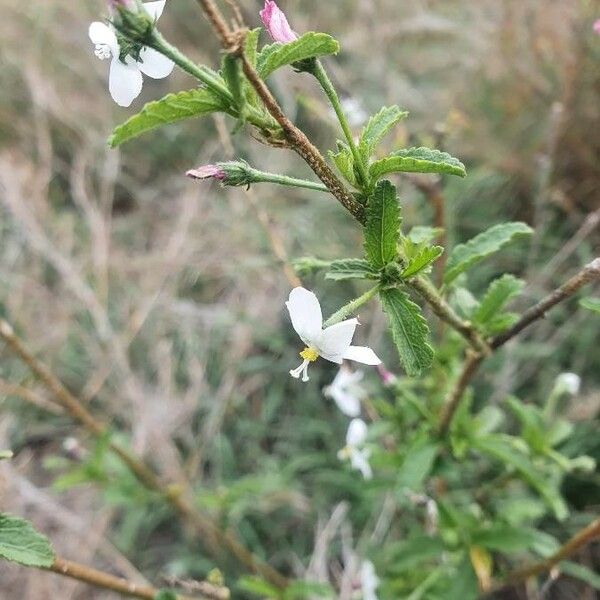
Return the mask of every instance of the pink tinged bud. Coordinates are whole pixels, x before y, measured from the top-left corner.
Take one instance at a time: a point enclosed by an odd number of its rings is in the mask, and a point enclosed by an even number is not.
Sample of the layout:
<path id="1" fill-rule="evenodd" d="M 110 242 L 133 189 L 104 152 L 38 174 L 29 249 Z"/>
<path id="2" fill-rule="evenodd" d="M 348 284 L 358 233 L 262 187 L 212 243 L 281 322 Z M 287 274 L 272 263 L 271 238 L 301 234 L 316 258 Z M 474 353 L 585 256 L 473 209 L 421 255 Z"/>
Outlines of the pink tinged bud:
<path id="1" fill-rule="evenodd" d="M 264 8 L 259 13 L 262 21 L 267 30 L 275 42 L 288 43 L 297 39 L 297 36 L 291 28 L 284 13 L 280 9 L 274 0 L 265 0 Z"/>
<path id="2" fill-rule="evenodd" d="M 213 178 L 222 181 L 224 180 L 226 175 L 225 171 L 216 165 L 206 165 L 187 171 L 186 176 L 196 179 L 204 179 Z"/>
<path id="3" fill-rule="evenodd" d="M 597 19 L 594 24 L 593 27 L 593 29 L 595 33 L 600 35 L 600 19 Z"/>
<path id="4" fill-rule="evenodd" d="M 387 370 L 383 364 L 377 365 L 377 370 L 383 384 L 386 386 L 392 385 L 396 382 L 397 378 L 394 374 Z"/>

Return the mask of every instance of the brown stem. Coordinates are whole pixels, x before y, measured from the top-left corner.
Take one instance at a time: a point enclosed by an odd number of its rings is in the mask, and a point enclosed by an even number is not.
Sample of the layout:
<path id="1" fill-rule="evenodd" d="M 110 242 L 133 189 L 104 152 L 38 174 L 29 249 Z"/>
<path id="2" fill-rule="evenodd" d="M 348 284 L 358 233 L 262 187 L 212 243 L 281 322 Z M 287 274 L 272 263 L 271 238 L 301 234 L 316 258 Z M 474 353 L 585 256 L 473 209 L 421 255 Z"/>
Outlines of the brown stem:
<path id="1" fill-rule="evenodd" d="M 277 571 L 257 557 L 238 540 L 232 533 L 223 531 L 208 518 L 199 513 L 194 507 L 190 492 L 164 482 L 140 459 L 125 448 L 111 441 L 109 447 L 131 471 L 139 482 L 146 488 L 163 496 L 181 518 L 192 526 L 199 536 L 215 541 L 234 555 L 251 572 L 258 573 L 274 585 L 283 588 L 287 586 L 287 579 Z M 13 328 L 5 320 L 0 320 L 0 337 L 7 345 L 29 368 L 52 393 L 57 402 L 74 420 L 82 425 L 95 437 L 104 437 L 108 432 L 106 426 L 95 418 L 85 407 L 44 364 L 32 355 L 14 332 Z"/>
<path id="2" fill-rule="evenodd" d="M 52 565 L 47 570 L 63 576 L 71 578 L 101 588 L 113 591 L 125 596 L 149 600 L 155 599 L 160 590 L 150 586 L 136 583 L 123 579 L 93 568 L 57 557 Z M 205 594 L 196 598 L 204 600 L 227 600 L 230 596 L 228 589 L 215 586 L 210 586 L 214 588 L 210 594 Z M 176 600 L 192 600 L 190 596 L 176 595 Z"/>
<path id="3" fill-rule="evenodd" d="M 443 299 L 429 281 L 421 277 L 416 277 L 408 281 L 408 285 L 417 291 L 431 307 L 434 313 L 442 320 L 451 326 L 463 336 L 476 351 L 486 354 L 490 352 L 488 345 L 474 327 L 468 321 L 463 321 Z"/>
<path id="4" fill-rule="evenodd" d="M 501 346 L 521 332 L 522 330 L 535 321 L 545 316 L 546 312 L 556 305 L 572 295 L 585 285 L 597 279 L 600 279 L 600 256 L 587 265 L 577 274 L 541 301 L 526 311 L 515 325 L 514 325 L 505 332 L 495 337 L 491 342 L 491 347 L 495 349 Z"/>
<path id="5" fill-rule="evenodd" d="M 198 0 L 208 21 L 209 21 L 222 45 L 226 48 L 231 44 L 231 33 L 224 17 L 221 12 L 212 0 Z"/>
<path id="6" fill-rule="evenodd" d="M 499 348 L 537 320 L 544 317 L 546 312 L 578 291 L 581 287 L 595 280 L 600 280 L 600 256 L 588 264 L 578 273 L 523 314 L 519 321 L 505 332 L 498 335 L 489 341 L 489 348 L 493 351 Z M 448 431 L 466 388 L 485 356 L 483 353 L 472 353 L 468 353 L 462 371 L 445 401 L 440 418 L 439 431 L 440 435 L 445 435 Z"/>
<path id="7" fill-rule="evenodd" d="M 600 517 L 578 532 L 563 545 L 556 553 L 540 562 L 521 568 L 511 573 L 505 577 L 503 583 L 495 587 L 492 591 L 497 591 L 509 585 L 514 585 L 551 570 L 556 565 L 563 560 L 571 556 L 579 550 L 591 542 L 600 538 Z"/>

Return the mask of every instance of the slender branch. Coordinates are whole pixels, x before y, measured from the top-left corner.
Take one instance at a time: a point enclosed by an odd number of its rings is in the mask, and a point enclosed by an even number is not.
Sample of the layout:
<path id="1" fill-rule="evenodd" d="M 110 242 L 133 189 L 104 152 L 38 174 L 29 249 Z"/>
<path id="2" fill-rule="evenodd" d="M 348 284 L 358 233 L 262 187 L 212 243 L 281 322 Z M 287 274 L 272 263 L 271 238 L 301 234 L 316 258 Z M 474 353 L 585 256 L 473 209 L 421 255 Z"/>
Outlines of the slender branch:
<path id="1" fill-rule="evenodd" d="M 433 311 L 439 318 L 447 323 L 463 336 L 476 351 L 486 354 L 490 353 L 490 348 L 475 328 L 468 321 L 463 321 L 443 299 L 431 283 L 426 279 L 422 277 L 416 277 L 408 281 L 408 285 L 420 294 L 431 307 Z"/>
<path id="2" fill-rule="evenodd" d="M 492 591 L 497 591 L 509 585 L 514 585 L 551 570 L 556 565 L 593 541 L 600 538 L 600 517 L 579 531 L 571 538 L 553 555 L 539 562 L 519 569 L 507 575 L 504 579 L 503 583 L 494 587 Z"/>
<path id="3" fill-rule="evenodd" d="M 600 280 L 600 256 L 592 261 L 562 285 L 524 313 L 517 323 L 506 331 L 489 340 L 489 347 L 491 351 L 495 351 L 534 322 L 544 317 L 547 311 L 574 294 L 583 286 L 596 280 Z M 460 375 L 446 398 L 440 417 L 439 434 L 444 435 L 448 432 L 453 418 L 463 396 L 464 392 L 485 356 L 482 352 L 468 354 Z"/>
<path id="4" fill-rule="evenodd" d="M 144 487 L 161 495 L 184 521 L 190 524 L 201 537 L 216 540 L 221 546 L 229 551 L 249 570 L 259 574 L 278 587 L 285 588 L 287 584 L 287 579 L 244 546 L 232 533 L 223 531 L 208 518 L 199 513 L 190 499 L 189 490 L 183 490 L 164 481 L 140 459 L 125 448 L 111 441 L 109 447 L 113 453 L 119 457 Z M 82 425 L 95 437 L 105 437 L 108 432 L 107 427 L 93 416 L 85 407 L 44 364 L 32 355 L 14 332 L 13 328 L 5 320 L 0 320 L 0 336 L 15 355 L 19 357 L 52 393 L 57 402 L 74 420 Z"/>
<path id="5" fill-rule="evenodd" d="M 209 21 L 212 27 L 224 48 L 227 48 L 231 42 L 231 32 L 224 17 L 221 12 L 212 0 L 198 0 L 208 21 Z"/>
<path id="6" fill-rule="evenodd" d="M 327 320 L 324 324 L 324 327 L 328 327 L 337 323 L 338 323 L 350 315 L 355 314 L 358 308 L 370 300 L 376 295 L 380 288 L 379 283 L 357 298 L 351 301 L 342 307 L 332 315 Z"/>
<path id="7" fill-rule="evenodd" d="M 314 60 L 311 67 L 306 70 L 315 77 L 326 94 L 337 117 L 345 137 L 354 159 L 354 163 L 357 168 L 361 183 L 367 188 L 369 184 L 369 177 L 363 157 L 361 156 L 355 143 L 353 135 L 348 122 L 344 113 L 337 93 L 329 77 L 322 64 L 319 60 Z"/>
<path id="8" fill-rule="evenodd" d="M 600 256 L 587 265 L 577 274 L 545 298 L 525 312 L 516 324 L 503 333 L 495 337 L 491 342 L 491 347 L 495 349 L 503 345 L 509 340 L 514 337 L 533 322 L 545 316 L 546 312 L 562 301 L 576 293 L 583 286 L 595 280 L 600 280 Z"/>
<path id="9" fill-rule="evenodd" d="M 258 170 L 259 169 L 249 168 L 248 173 L 252 180 L 252 183 L 272 183 L 290 187 L 294 187 L 308 189 L 321 192 L 329 192 L 328 188 L 322 183 L 314 182 L 307 180 L 287 176 Z"/>
<path id="10" fill-rule="evenodd" d="M 125 596 L 147 600 L 152 600 L 156 597 L 160 590 L 148 585 L 138 584 L 93 568 L 57 557 L 52 565 L 45 570 L 101 588 L 113 591 Z M 204 600 L 228 600 L 230 596 L 228 589 L 210 585 L 213 593 L 204 593 L 196 598 Z M 193 600 L 188 596 L 175 594 L 176 600 Z"/>

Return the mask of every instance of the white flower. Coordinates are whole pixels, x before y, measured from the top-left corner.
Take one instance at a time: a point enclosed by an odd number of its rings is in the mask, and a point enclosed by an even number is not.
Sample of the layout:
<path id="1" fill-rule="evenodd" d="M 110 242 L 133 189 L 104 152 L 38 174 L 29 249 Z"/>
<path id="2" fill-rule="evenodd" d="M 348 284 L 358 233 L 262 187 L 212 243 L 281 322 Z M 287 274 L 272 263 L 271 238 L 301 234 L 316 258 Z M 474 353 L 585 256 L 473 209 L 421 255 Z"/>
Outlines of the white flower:
<path id="1" fill-rule="evenodd" d="M 291 291 L 286 305 L 294 328 L 306 346 L 300 354 L 303 361 L 299 367 L 289 372 L 295 378 L 301 377 L 304 382 L 309 380 L 307 371 L 309 363 L 315 361 L 320 356 L 334 363 L 341 364 L 345 358 L 370 365 L 377 365 L 382 362 L 369 347 L 352 346 L 351 342 L 358 322 L 356 318 L 346 320 L 323 329 L 323 321 L 321 307 L 315 294 L 301 287 L 296 287 Z"/>
<path id="2" fill-rule="evenodd" d="M 581 380 L 580 376 L 574 373 L 569 372 L 565 372 L 560 374 L 557 378 L 556 383 L 556 388 L 561 391 L 569 394 L 574 395 L 578 394 L 580 389 L 581 384 Z"/>
<path id="3" fill-rule="evenodd" d="M 366 397 L 366 390 L 359 384 L 365 374 L 361 371 L 353 372 L 349 369 L 342 366 L 339 370 L 331 384 L 323 388 L 324 395 L 333 399 L 341 412 L 350 417 L 356 417 L 360 414 L 361 406 L 361 400 Z"/>
<path id="4" fill-rule="evenodd" d="M 109 91 L 115 102 L 121 106 L 128 107 L 140 93 L 142 88 L 142 73 L 157 80 L 169 75 L 173 69 L 174 65 L 172 61 L 155 50 L 148 47 L 142 47 L 137 61 L 131 56 L 125 56 L 123 63 L 120 58 L 120 48 L 115 30 L 106 24 L 98 21 L 92 23 L 89 28 L 89 38 L 95 46 L 95 55 L 102 60 L 111 59 L 109 74 Z M 163 12 L 166 0 L 159 0 L 143 3 L 145 11 L 156 21 Z"/>
<path id="5" fill-rule="evenodd" d="M 379 585 L 380 581 L 376 574 L 374 566 L 371 561 L 365 560 L 361 566 L 360 576 L 363 600 L 378 600 L 376 593 L 376 591 Z"/>
<path id="6" fill-rule="evenodd" d="M 363 420 L 356 418 L 350 422 L 347 432 L 346 439 L 346 446 L 337 453 L 340 460 L 350 460 L 352 468 L 361 471 L 364 478 L 368 480 L 372 478 L 372 470 L 368 461 L 370 454 L 369 449 L 364 447 L 367 436 L 367 425 Z"/>

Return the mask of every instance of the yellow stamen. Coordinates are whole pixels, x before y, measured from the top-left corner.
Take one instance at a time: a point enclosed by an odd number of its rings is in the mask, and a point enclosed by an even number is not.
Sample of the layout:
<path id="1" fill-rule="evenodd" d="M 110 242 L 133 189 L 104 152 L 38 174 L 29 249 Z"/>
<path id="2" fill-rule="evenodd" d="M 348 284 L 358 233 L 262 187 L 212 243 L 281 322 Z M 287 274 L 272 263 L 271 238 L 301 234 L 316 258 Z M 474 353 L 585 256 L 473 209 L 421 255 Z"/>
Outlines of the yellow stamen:
<path id="1" fill-rule="evenodd" d="M 319 355 L 317 351 L 311 348 L 307 347 L 302 351 L 299 354 L 302 359 L 312 362 L 316 361 Z"/>

